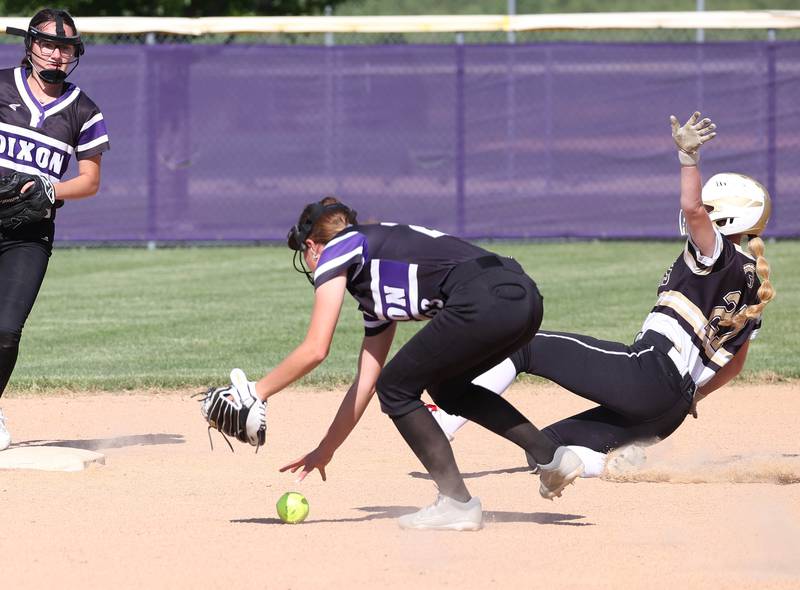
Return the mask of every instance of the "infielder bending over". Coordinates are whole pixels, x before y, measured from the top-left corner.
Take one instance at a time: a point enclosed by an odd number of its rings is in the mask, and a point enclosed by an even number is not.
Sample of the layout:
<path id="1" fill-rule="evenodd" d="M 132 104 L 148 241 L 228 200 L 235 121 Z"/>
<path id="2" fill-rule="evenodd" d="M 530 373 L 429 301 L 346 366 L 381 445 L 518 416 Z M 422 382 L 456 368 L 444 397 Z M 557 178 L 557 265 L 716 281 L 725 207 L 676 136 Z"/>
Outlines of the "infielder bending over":
<path id="1" fill-rule="evenodd" d="M 239 369 L 232 372 L 232 387 L 209 391 L 203 410 L 211 425 L 256 445 L 263 441 L 265 401 L 315 368 L 328 354 L 346 291 L 353 295 L 364 315 L 365 331 L 355 378 L 319 447 L 280 469 L 300 472 L 300 480 L 316 468 L 325 480 L 325 467 L 359 420 L 376 389 L 381 406 L 434 480 L 440 492 L 435 504 L 399 519 L 402 528 L 474 530 L 482 527 L 481 501 L 471 496 L 458 469 L 449 442 L 420 399 L 425 388 L 441 407 L 470 419 L 523 448 L 541 465 L 540 494 L 547 499 L 558 495 L 584 468 L 577 455 L 542 434 L 506 400 L 470 382 L 529 341 L 541 323 L 541 298 L 534 283 L 515 262 L 448 235 L 422 227 L 384 223 L 358 226 L 355 213 L 332 197 L 306 206 L 289 235 L 288 245 L 307 266 L 302 268 L 315 288 L 315 301 L 306 339 L 274 369 L 256 383 L 248 383 Z M 431 320 L 412 337 L 384 367 L 398 321 Z"/>
<path id="2" fill-rule="evenodd" d="M 644 322 L 637 340 L 631 345 L 606 341 L 578 334 L 539 331 L 531 341 L 499 365 L 476 380 L 479 384 L 501 394 L 522 371 L 544 377 L 600 406 L 550 425 L 542 431 L 556 444 L 568 445 L 580 455 L 586 467 L 584 477 L 601 475 L 609 451 L 634 442 L 650 442 L 666 438 L 679 427 L 689 412 L 697 418 L 696 403 L 737 376 L 745 363 L 750 340 L 757 336 L 764 307 L 774 296 L 761 235 L 772 211 L 768 191 L 752 178 L 737 174 L 715 174 L 702 189 L 698 163 L 700 146 L 715 136 L 715 125 L 695 112 L 684 126 L 671 116 L 672 130 L 681 166 L 681 233 L 688 236 L 683 252 L 665 273 L 660 284 L 656 304 Z M 467 419 L 431 407 L 434 416 L 450 439 Z M 747 235 L 749 255 L 738 246 Z M 528 463 L 535 467 L 535 458 L 528 457 Z"/>
<path id="3" fill-rule="evenodd" d="M 46 271 L 53 244 L 55 209 L 67 200 L 93 196 L 99 188 L 101 156 L 110 147 L 103 115 L 93 101 L 78 87 L 65 80 L 76 67 L 85 49 L 72 18 L 66 11 L 46 8 L 33 15 L 27 30 L 8 28 L 6 32 L 25 37 L 25 55 L 19 67 L 0 70 L 0 149 L 4 157 L 0 166 L 0 249 L 0 396 L 4 391 L 16 363 L 22 329 L 36 299 Z M 12 440 L 0 411 L 0 450 L 7 448 Z M 78 174 L 69 180 L 61 181 L 73 156 L 78 160 Z"/>

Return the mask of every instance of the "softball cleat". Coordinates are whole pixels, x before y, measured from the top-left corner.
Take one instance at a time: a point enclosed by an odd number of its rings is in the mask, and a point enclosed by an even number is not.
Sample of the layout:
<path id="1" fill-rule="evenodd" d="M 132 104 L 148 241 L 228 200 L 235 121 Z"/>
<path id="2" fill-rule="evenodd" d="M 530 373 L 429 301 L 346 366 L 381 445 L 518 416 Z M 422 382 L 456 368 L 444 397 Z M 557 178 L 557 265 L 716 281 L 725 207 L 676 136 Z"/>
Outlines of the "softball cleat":
<path id="1" fill-rule="evenodd" d="M 414 513 L 402 516 L 398 520 L 399 526 L 404 529 L 435 530 L 447 530 L 470 531 L 481 529 L 483 525 L 482 514 L 482 508 L 479 498 L 473 497 L 468 501 L 463 503 L 444 495 L 439 494 L 435 503 Z"/>
<path id="2" fill-rule="evenodd" d="M 540 465 L 540 494 L 543 498 L 551 500 L 555 497 L 561 497 L 563 490 L 583 473 L 584 466 L 579 456 L 567 447 L 563 446 L 557 448 L 552 461 L 544 465 Z"/>

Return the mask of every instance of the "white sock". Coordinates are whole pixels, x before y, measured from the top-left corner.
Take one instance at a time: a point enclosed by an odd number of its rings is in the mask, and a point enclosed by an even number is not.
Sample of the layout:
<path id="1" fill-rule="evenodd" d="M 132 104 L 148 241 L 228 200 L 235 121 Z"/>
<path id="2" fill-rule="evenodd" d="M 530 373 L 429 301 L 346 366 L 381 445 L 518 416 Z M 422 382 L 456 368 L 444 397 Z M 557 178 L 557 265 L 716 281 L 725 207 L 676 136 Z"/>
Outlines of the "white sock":
<path id="1" fill-rule="evenodd" d="M 446 412 L 442 409 L 437 407 L 436 411 L 432 411 L 432 415 L 444 433 L 447 437 L 449 441 L 453 440 L 455 432 L 468 421 L 467 419 L 457 415 L 453 415 Z"/>
<path id="2" fill-rule="evenodd" d="M 499 364 L 490 369 L 477 377 L 471 383 L 483 387 L 497 394 L 502 395 L 511 384 L 515 381 L 517 374 L 515 365 L 511 360 L 507 358 Z"/>
<path id="3" fill-rule="evenodd" d="M 501 396 L 505 391 L 516 378 L 516 369 L 513 363 L 510 359 L 506 359 L 476 378 L 471 382 Z M 450 414 L 439 408 L 432 414 L 448 438 L 452 441 L 457 430 L 469 421 L 460 416 Z"/>
<path id="4" fill-rule="evenodd" d="M 568 445 L 568 448 L 577 454 L 584 464 L 584 471 L 580 477 L 585 478 L 592 478 L 601 476 L 604 471 L 607 458 L 606 454 L 598 452 L 586 447 L 573 445 Z"/>

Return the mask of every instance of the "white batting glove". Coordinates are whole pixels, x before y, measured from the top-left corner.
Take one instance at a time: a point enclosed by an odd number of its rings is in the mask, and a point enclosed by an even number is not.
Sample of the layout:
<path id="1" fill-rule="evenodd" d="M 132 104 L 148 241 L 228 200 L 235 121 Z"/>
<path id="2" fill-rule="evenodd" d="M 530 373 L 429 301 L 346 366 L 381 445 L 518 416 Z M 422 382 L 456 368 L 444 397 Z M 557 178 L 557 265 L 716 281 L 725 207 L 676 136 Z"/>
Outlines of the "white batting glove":
<path id="1" fill-rule="evenodd" d="M 686 123 L 682 126 L 674 115 L 670 115 L 670 120 L 673 138 L 678 148 L 678 156 L 681 166 L 697 166 L 699 159 L 699 148 L 716 136 L 715 130 L 717 126 L 708 118 L 700 119 L 701 113 L 696 110 Z"/>

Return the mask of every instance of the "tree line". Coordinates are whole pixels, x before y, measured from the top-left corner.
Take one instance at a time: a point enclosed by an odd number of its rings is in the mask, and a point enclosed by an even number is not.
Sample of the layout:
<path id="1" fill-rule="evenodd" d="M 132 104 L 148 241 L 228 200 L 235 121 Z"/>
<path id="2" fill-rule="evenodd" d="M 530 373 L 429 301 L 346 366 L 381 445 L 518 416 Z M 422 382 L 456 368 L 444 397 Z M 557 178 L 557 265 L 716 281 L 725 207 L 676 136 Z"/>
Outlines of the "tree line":
<path id="1" fill-rule="evenodd" d="M 186 17 L 258 15 L 265 16 L 324 15 L 327 6 L 334 15 L 385 15 L 460 14 L 505 14 L 508 8 L 508 0 L 437 0 L 434 4 L 427 0 L 324 0 L 73 0 L 63 6 L 77 16 L 163 16 Z M 595 12 L 667 11 L 693 11 L 697 5 L 697 0 L 516 0 L 516 14 Z M 704 0 L 705 10 L 800 10 L 800 0 Z M 0 0 L 0 7 L 7 16 L 31 15 L 42 7 L 41 0 Z"/>

